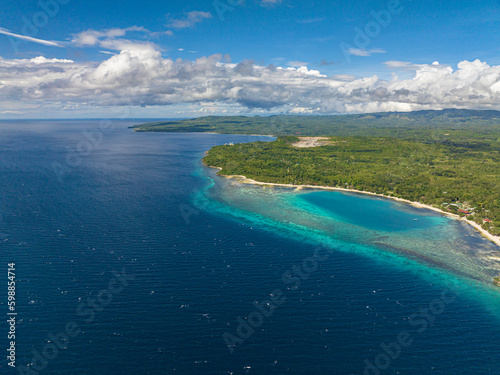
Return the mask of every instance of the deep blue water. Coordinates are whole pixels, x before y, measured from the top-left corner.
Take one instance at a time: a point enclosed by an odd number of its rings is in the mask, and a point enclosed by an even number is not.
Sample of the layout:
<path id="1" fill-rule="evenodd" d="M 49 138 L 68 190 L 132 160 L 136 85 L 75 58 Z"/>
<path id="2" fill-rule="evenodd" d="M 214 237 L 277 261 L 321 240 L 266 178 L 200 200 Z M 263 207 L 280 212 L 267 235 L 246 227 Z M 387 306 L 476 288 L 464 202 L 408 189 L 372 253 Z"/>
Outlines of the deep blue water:
<path id="1" fill-rule="evenodd" d="M 283 274 L 298 268 L 317 249 L 311 241 L 268 222 L 253 220 L 226 203 L 225 210 L 193 204 L 194 197 L 208 187 L 210 172 L 199 163 L 203 153 L 215 144 L 254 141 L 257 137 L 204 134 L 159 134 L 135 133 L 125 128 L 134 122 L 113 121 L 114 129 L 103 134 L 102 141 L 78 160 L 71 160 L 82 141 L 99 133 L 97 121 L 0 122 L 0 266 L 5 277 L 8 262 L 16 262 L 18 327 L 16 336 L 18 369 L 32 362 L 33 350 L 40 352 L 48 345 L 48 334 L 62 332 L 68 322 L 75 322 L 81 330 L 39 374 L 363 374 L 367 361 L 380 364 L 382 374 L 500 374 L 498 302 L 488 289 L 423 265 L 417 271 L 401 262 L 333 248 L 329 254 L 307 278 L 282 281 Z M 305 204 L 315 204 L 340 219 L 367 230 L 405 234 L 400 226 L 411 225 L 425 232 L 440 217 L 419 213 L 418 221 L 410 220 L 410 213 L 382 201 L 393 214 L 380 219 L 372 200 L 342 194 L 322 196 L 323 192 L 297 197 Z M 259 316 L 253 301 L 264 302 L 278 289 L 286 299 L 230 354 L 222 335 L 237 335 L 238 317 Z M 87 298 L 94 298 L 122 270 L 135 276 L 103 309 L 89 309 Z M 412 343 L 392 358 L 383 355 L 382 343 L 390 344 L 406 331 Z M 431 308 L 432 323 L 425 327 L 421 317 L 413 316 Z M 356 199 L 364 199 L 366 212 L 349 212 Z M 6 279 L 0 291 L 1 314 L 6 314 Z M 470 246 L 486 246 L 476 237 L 463 237 Z M 76 312 L 83 302 L 84 310 L 96 313 L 92 322 L 83 321 L 91 315 Z M 3 323 L 2 350 L 5 354 L 8 325 Z M 453 301 L 439 303 L 443 290 Z M 4 373 L 19 373 L 7 367 L 5 358 L 2 362 Z M 439 222 L 449 232 L 456 224 Z M 370 249 L 368 240 L 362 244 Z"/>

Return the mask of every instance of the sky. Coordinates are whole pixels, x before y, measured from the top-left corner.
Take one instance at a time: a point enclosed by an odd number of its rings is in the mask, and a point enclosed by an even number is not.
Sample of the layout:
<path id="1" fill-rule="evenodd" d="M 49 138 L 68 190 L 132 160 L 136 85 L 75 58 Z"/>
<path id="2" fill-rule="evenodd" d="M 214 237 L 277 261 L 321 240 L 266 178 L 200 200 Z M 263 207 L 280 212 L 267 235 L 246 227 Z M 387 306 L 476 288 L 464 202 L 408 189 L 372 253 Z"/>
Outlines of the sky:
<path id="1" fill-rule="evenodd" d="M 500 0 L 466 1 L 405 0 L 363 1 L 234 0 L 188 1 L 19 0 L 3 3 L 0 12 L 0 119 L 129 117 L 134 118 L 182 118 L 208 115 L 330 114 L 453 108 L 500 109 Z"/>

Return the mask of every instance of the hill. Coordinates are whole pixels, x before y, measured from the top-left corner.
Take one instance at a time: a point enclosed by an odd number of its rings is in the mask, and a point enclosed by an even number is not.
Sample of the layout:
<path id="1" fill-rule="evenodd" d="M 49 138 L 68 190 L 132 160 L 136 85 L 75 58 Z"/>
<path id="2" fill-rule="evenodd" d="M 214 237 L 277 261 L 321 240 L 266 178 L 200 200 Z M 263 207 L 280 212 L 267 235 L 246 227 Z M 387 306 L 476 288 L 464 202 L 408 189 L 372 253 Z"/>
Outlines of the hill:
<path id="1" fill-rule="evenodd" d="M 444 140 L 448 139 L 467 140 L 476 140 L 496 138 L 500 138 L 500 111 L 484 110 L 445 109 L 437 111 L 393 112 L 366 114 L 315 116 L 295 116 L 283 115 L 263 117 L 259 116 L 250 117 L 242 116 L 212 116 L 176 121 L 171 121 L 141 124 L 132 127 L 135 131 L 148 132 L 209 132 L 225 134 L 253 134 L 283 136 L 288 135 L 313 136 L 379 136 L 409 139 Z"/>

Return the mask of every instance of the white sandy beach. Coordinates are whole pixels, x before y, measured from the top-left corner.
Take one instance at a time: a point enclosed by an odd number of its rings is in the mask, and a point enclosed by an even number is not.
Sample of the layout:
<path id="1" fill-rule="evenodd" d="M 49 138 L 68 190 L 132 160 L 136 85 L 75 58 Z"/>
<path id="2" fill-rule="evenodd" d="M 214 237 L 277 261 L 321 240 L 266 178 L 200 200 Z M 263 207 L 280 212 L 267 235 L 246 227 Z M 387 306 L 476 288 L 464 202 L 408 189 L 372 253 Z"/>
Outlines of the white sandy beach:
<path id="1" fill-rule="evenodd" d="M 474 227 L 480 234 L 494 243 L 498 246 L 500 246 L 500 237 L 491 234 L 476 223 L 458 215 L 447 212 L 435 207 L 418 202 L 411 201 L 406 199 L 370 192 L 353 189 L 348 189 L 344 188 L 323 186 L 311 185 L 303 185 L 283 184 L 262 182 L 247 178 L 246 176 L 240 175 L 220 175 L 221 177 L 238 179 L 239 184 L 240 183 L 269 186 L 276 186 L 300 189 L 304 188 L 328 190 L 351 192 L 375 196 L 387 198 L 406 203 L 418 208 L 423 208 L 431 210 L 447 216 L 451 218 L 465 222 Z M 223 168 L 210 166 L 209 167 L 220 170 Z"/>

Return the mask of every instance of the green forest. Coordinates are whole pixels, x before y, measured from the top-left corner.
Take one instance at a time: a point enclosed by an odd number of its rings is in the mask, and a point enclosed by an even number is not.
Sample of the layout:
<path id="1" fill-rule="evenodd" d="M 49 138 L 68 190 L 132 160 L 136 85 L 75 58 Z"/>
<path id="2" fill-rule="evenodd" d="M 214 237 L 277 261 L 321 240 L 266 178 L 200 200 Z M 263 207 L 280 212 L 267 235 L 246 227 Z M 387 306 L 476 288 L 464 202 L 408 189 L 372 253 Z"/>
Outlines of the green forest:
<path id="1" fill-rule="evenodd" d="M 211 116 L 184 120 L 150 123 L 133 126 L 135 131 L 172 132 L 208 132 L 226 134 L 249 134 L 272 135 L 279 137 L 275 142 L 260 142 L 213 147 L 203 161 L 208 165 L 221 167 L 224 175 L 238 174 L 264 182 L 319 185 L 357 189 L 403 198 L 428 204 L 471 219 L 493 234 L 500 235 L 500 112 L 491 110 L 474 110 L 447 109 L 423 111 L 321 116 Z M 329 138 L 329 144 L 320 147 L 300 148 L 292 146 L 301 136 L 324 136 Z"/>
<path id="2" fill-rule="evenodd" d="M 208 132 L 224 134 L 252 134 L 282 136 L 290 135 L 311 136 L 366 136 L 387 137 L 420 140 L 444 140 L 456 139 L 464 141 L 473 139 L 478 140 L 485 139 L 489 141 L 494 137 L 500 139 L 500 111 L 486 110 L 473 110 L 448 109 L 439 111 L 434 110 L 407 112 L 393 112 L 349 115 L 307 116 L 278 115 L 274 116 L 256 116 L 252 117 L 240 116 L 211 116 L 175 121 L 169 121 L 141 124 L 131 127 L 137 132 Z"/>
<path id="3" fill-rule="evenodd" d="M 500 235 L 500 170 L 500 148 L 497 140 L 469 141 L 465 142 L 449 141 L 436 142 L 407 140 L 387 137 L 330 137 L 328 145 L 318 147 L 298 148 L 292 145 L 300 139 L 293 136 L 284 136 L 272 142 L 257 142 L 213 147 L 203 160 L 206 165 L 221 167 L 220 175 L 242 175 L 259 181 L 300 185 L 318 185 L 363 190 L 424 203 L 458 214 L 476 222 L 492 234 Z"/>

